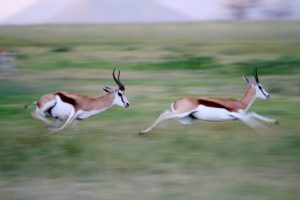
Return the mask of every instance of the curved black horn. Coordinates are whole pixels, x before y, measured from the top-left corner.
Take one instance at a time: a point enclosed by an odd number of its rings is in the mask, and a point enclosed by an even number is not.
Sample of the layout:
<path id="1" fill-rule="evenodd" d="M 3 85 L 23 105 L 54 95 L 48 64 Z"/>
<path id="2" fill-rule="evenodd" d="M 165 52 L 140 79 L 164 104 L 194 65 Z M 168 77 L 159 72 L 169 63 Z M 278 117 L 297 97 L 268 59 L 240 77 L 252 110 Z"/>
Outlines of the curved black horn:
<path id="1" fill-rule="evenodd" d="M 124 85 L 120 80 L 120 70 L 118 73 L 118 78 L 115 77 L 115 70 L 117 69 L 114 69 L 113 72 L 113 77 L 115 81 L 119 87 L 120 90 L 124 91 L 125 89 Z"/>
<path id="2" fill-rule="evenodd" d="M 113 76 L 113 78 L 118 85 L 119 85 L 118 81 L 115 76 L 115 69 L 116 71 L 115 67 L 112 74 Z"/>
<path id="3" fill-rule="evenodd" d="M 254 78 L 255 76 L 256 83 L 259 83 L 258 73 L 257 72 L 257 68 L 255 68 L 253 72 Z"/>
<path id="4" fill-rule="evenodd" d="M 120 77 L 120 69 L 118 73 L 118 78 L 119 86 L 120 90 L 125 91 L 125 87 L 123 83 L 121 82 Z"/>
<path id="5" fill-rule="evenodd" d="M 119 69 L 118 76 L 118 80 L 120 83 L 120 71 Z"/>

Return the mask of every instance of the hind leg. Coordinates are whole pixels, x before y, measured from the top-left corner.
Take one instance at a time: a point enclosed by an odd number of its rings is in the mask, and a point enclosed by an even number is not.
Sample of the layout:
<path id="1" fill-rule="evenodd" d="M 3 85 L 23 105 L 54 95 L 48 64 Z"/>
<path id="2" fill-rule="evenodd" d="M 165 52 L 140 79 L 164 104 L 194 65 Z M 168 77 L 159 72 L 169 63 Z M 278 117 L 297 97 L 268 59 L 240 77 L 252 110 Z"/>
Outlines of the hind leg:
<path id="1" fill-rule="evenodd" d="M 168 119 L 177 118 L 181 118 L 186 116 L 190 114 L 191 113 L 187 113 L 183 112 L 184 113 L 176 112 L 177 111 L 174 112 L 166 111 L 162 113 L 155 121 L 151 126 L 144 130 L 139 133 L 140 135 L 144 134 L 148 132 L 158 125 L 161 122 Z"/>
<path id="2" fill-rule="evenodd" d="M 52 122 L 48 119 L 46 117 L 44 113 L 39 111 L 37 108 L 36 110 L 31 113 L 34 118 L 40 120 L 44 122 L 48 125 L 52 124 Z"/>

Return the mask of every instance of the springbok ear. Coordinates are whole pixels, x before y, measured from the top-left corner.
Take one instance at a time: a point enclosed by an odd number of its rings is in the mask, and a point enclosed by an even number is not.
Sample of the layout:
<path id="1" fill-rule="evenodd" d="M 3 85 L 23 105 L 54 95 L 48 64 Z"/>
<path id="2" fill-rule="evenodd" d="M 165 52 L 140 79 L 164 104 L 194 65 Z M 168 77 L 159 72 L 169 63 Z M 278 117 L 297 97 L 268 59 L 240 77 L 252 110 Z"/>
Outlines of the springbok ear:
<path id="1" fill-rule="evenodd" d="M 102 89 L 106 92 L 109 93 L 113 93 L 114 91 L 114 89 L 106 86 Z"/>
<path id="2" fill-rule="evenodd" d="M 247 77 L 248 76 L 243 75 L 244 80 L 249 84 L 247 85 L 252 85 L 253 83 L 253 81 Z"/>

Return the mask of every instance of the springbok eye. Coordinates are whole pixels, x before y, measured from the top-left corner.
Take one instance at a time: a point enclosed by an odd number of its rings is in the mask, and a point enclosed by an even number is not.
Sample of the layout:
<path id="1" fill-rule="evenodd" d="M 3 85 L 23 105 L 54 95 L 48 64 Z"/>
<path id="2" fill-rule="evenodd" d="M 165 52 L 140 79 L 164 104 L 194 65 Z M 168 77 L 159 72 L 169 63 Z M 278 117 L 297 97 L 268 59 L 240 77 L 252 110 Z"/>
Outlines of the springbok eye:
<path id="1" fill-rule="evenodd" d="M 118 96 L 122 97 L 122 95 L 119 91 L 118 94 Z"/>
<path id="2" fill-rule="evenodd" d="M 258 86 L 258 87 L 261 91 L 262 87 L 259 85 Z"/>

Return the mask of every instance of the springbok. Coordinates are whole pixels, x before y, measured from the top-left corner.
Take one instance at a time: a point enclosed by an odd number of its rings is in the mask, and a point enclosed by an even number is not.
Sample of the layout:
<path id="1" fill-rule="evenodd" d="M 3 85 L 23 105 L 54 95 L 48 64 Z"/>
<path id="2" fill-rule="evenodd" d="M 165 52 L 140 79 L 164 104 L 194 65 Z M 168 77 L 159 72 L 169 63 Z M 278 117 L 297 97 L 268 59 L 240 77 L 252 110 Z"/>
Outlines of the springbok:
<path id="1" fill-rule="evenodd" d="M 34 101 L 33 104 L 37 105 L 36 109 L 32 112 L 32 116 L 37 119 L 38 119 L 55 128 L 51 132 L 57 132 L 62 130 L 71 124 L 75 120 L 82 120 L 90 117 L 94 115 L 105 111 L 110 108 L 114 105 L 117 105 L 125 108 L 129 107 L 129 102 L 124 94 L 125 88 L 124 84 L 120 81 L 120 70 L 116 79 L 114 68 L 112 75 L 114 80 L 119 87 L 115 89 L 110 87 L 105 86 L 103 90 L 108 93 L 101 96 L 95 97 L 91 97 L 62 91 L 49 93 L 42 96 L 38 101 Z M 58 128 L 62 123 L 63 122 L 65 123 L 59 128 Z M 29 106 L 26 104 L 25 108 Z"/>
<path id="2" fill-rule="evenodd" d="M 252 128 L 259 128 L 259 123 L 255 120 L 260 120 L 265 122 L 275 124 L 279 124 L 276 120 L 265 117 L 258 114 L 254 112 L 247 112 L 256 98 L 259 98 L 265 100 L 269 99 L 270 95 L 268 93 L 259 82 L 258 73 L 256 68 L 253 73 L 255 78 L 255 82 L 249 79 L 247 76 L 243 75 L 244 80 L 248 83 L 248 87 L 241 99 L 223 98 L 195 97 L 188 96 L 177 100 L 171 104 L 171 111 L 167 110 L 160 115 L 152 125 L 148 128 L 140 132 L 140 134 L 144 134 L 151 130 L 161 122 L 165 120 L 173 118 L 179 120 L 183 124 L 191 124 L 195 120 L 200 119 L 200 120 L 217 122 L 217 121 L 240 120 Z"/>

